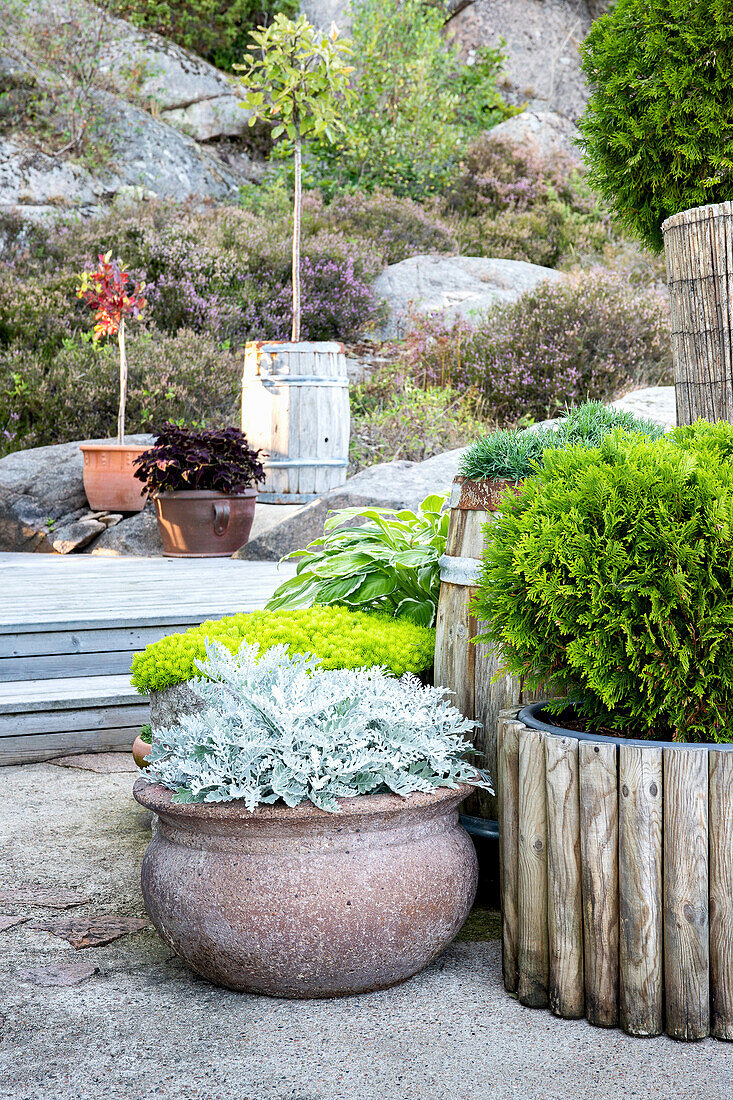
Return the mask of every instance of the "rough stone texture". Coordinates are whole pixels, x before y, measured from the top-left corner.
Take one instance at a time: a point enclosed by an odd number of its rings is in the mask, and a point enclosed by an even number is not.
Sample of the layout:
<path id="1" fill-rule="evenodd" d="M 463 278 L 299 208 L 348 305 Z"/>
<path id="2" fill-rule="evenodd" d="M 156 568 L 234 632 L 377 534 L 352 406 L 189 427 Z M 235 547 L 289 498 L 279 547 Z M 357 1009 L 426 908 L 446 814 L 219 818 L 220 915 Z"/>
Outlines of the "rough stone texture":
<path id="1" fill-rule="evenodd" d="M 637 416 L 650 419 L 669 429 L 677 427 L 675 396 L 675 386 L 660 386 L 650 387 L 632 392 L 611 403 L 614 407 L 626 410 Z"/>
<path id="2" fill-rule="evenodd" d="M 0 915 L 0 932 L 3 932 L 27 921 L 31 918 L 24 916 L 12 916 Z"/>
<path id="3" fill-rule="evenodd" d="M 226 988 L 290 998 L 339 996 L 389 987 L 415 974 L 445 950 L 466 920 L 477 890 L 477 862 L 473 844 L 458 822 L 457 807 L 470 791 L 466 785 L 403 798 L 387 793 L 342 800 L 340 814 L 329 814 L 309 804 L 259 807 L 250 813 L 242 803 L 184 805 L 173 803 L 171 792 L 140 777 L 134 786 L 135 799 L 157 815 L 158 822 L 142 865 L 142 888 L 148 913 L 163 939 L 200 975 Z"/>
<path id="4" fill-rule="evenodd" d="M 102 556 L 119 556 L 123 555 L 148 556 L 160 556 L 164 552 L 153 505 L 149 502 L 144 510 L 126 518 L 103 532 L 84 552 Z"/>
<path id="5" fill-rule="evenodd" d="M 83 463 L 78 441 L 15 452 L 0 459 L 0 551 L 54 552 L 54 538 L 63 538 L 63 530 L 89 513 L 83 486 Z M 150 444 L 155 439 L 151 434 L 128 436 L 128 442 Z M 103 538 L 125 525 L 123 523 L 104 531 Z M 88 442 L 105 442 L 100 439 Z"/>
<path id="6" fill-rule="evenodd" d="M 9 1100 L 112 1100 L 160 1097 L 170 1100 L 486 1100 L 711 1100 L 728 1098 L 733 1070 L 733 1045 L 708 1040 L 686 1045 L 666 1038 L 634 1039 L 616 1030 L 592 1028 L 584 1020 L 564 1021 L 521 1005 L 503 990 L 500 942 L 456 942 L 422 974 L 391 990 L 338 1000 L 281 1001 L 217 989 L 193 975 L 152 930 L 74 956 L 68 944 L 24 924 L 0 936 L 0 960 L 4 993 L 0 1021 L 0 1095 Z M 99 775 L 41 764 L 2 769 L 4 798 L 0 802 L 0 835 L 14 840 L 0 847 L 0 882 L 40 875 L 65 887 L 86 883 L 97 909 L 144 915 L 139 882 L 141 857 L 150 838 L 149 816 L 132 801 L 129 775 Z M 98 972 L 77 986 L 49 990 L 20 979 L 27 968 L 68 965 L 71 960 L 98 967 Z"/>
<path id="7" fill-rule="evenodd" d="M 186 683 L 171 686 L 162 690 L 150 692 L 150 723 L 153 731 L 166 728 L 175 725 L 181 715 L 199 712 L 204 709 L 205 704 L 200 698 Z"/>
<path id="8" fill-rule="evenodd" d="M 375 291 L 388 302 L 388 318 L 379 335 L 385 340 L 402 337 L 408 328 L 410 311 L 426 314 L 441 310 L 448 319 L 460 315 L 468 318 L 499 303 L 511 303 L 543 281 L 560 281 L 563 276 L 558 271 L 523 261 L 460 256 L 451 257 L 418 255 L 389 266 L 375 281 Z"/>
<path id="9" fill-rule="evenodd" d="M 573 122 L 554 111 L 528 109 L 510 118 L 488 131 L 488 140 L 505 142 L 516 146 L 529 148 L 544 158 L 550 159 L 558 154 L 564 154 L 579 164 L 582 160 L 581 153 L 574 141 L 579 132 Z"/>
<path id="10" fill-rule="evenodd" d="M 17 886 L 0 887 L 0 903 L 9 903 L 33 906 L 40 906 L 61 909 L 73 908 L 84 904 L 89 901 L 89 897 L 75 889 L 68 889 L 32 884 Z"/>
<path id="11" fill-rule="evenodd" d="M 344 485 L 315 500 L 247 544 L 232 556 L 245 560 L 277 560 L 291 550 L 304 547 L 314 539 L 322 536 L 324 523 L 329 511 L 343 508 L 375 506 L 400 509 L 405 508 L 415 509 L 424 498 L 433 493 L 448 493 L 464 449 L 460 448 L 433 457 L 420 463 L 398 460 L 373 466 L 348 479 Z"/>
<path id="12" fill-rule="evenodd" d="M 590 28 L 592 17 L 586 0 L 477 0 L 451 19 L 450 26 L 466 53 L 481 46 L 497 46 L 504 40 L 507 59 L 505 67 L 506 81 L 501 90 L 509 102 L 542 110 L 550 109 L 574 121 L 582 112 L 589 94 L 581 68 L 578 48 Z"/>
<path id="13" fill-rule="evenodd" d="M 16 979 L 24 982 L 28 982 L 41 987 L 60 987 L 77 985 L 97 973 L 98 969 L 95 965 L 86 963 L 73 962 L 54 966 L 43 966 L 26 968 L 17 972 Z"/>
<path id="14" fill-rule="evenodd" d="M 79 916 L 34 922 L 32 928 L 48 932 L 69 942 L 73 948 L 78 949 L 101 946 L 130 933 L 137 932 L 149 927 L 149 922 L 143 918 L 121 917 L 108 915 L 92 916 L 83 917 Z"/>
<path id="15" fill-rule="evenodd" d="M 38 149 L 7 138 L 0 138 L 0 210 L 14 210 L 21 207 L 27 217 L 41 217 L 53 212 L 60 213 L 72 207 L 84 214 L 99 210 L 106 190 L 99 180 L 95 180 L 85 168 L 47 155 Z"/>
<path id="16" fill-rule="evenodd" d="M 72 768 L 76 768 L 101 774 L 109 774 L 122 772 L 129 773 L 136 773 L 136 768 L 130 753 L 120 752 L 105 752 L 93 753 L 89 752 L 76 754 L 58 758 L 50 761 L 54 766 Z"/>
<path id="17" fill-rule="evenodd" d="M 87 519 L 83 518 L 58 527 L 54 526 L 51 538 L 52 547 L 55 553 L 66 554 L 83 549 L 97 536 L 107 530 L 107 525 L 96 519 Z"/>

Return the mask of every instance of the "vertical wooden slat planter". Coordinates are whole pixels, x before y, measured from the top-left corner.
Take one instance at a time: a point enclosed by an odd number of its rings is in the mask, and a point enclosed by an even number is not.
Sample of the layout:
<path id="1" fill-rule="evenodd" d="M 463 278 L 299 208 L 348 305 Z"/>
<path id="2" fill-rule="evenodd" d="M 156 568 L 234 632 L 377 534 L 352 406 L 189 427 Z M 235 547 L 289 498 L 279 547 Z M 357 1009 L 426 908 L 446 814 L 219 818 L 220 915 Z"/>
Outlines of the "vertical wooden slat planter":
<path id="1" fill-rule="evenodd" d="M 691 424 L 697 419 L 733 421 L 733 202 L 700 206 L 675 214 L 662 223 L 668 286 L 670 294 L 677 419 L 678 425 Z"/>
<path id="2" fill-rule="evenodd" d="M 547 720 L 540 704 L 505 709 L 497 723 L 497 795 L 499 803 L 504 983 L 527 1006 L 548 1006 L 558 1017 L 585 1017 L 596 1026 L 620 1026 L 631 1035 L 647 1036 L 666 1033 L 689 1041 L 710 1035 L 733 1040 L 733 746 L 648 742 L 565 731 Z"/>
<path id="3" fill-rule="evenodd" d="M 445 556 L 441 560 L 441 587 L 436 620 L 435 683 L 453 690 L 452 702 L 467 717 L 477 720 L 481 724 L 474 737 L 479 766 L 486 767 L 494 779 L 497 774 L 496 735 L 499 712 L 512 705 L 533 701 L 538 697 L 525 692 L 519 680 L 508 674 L 500 676 L 493 682 L 494 676 L 503 666 L 502 656 L 486 644 L 474 645 L 472 639 L 482 632 L 482 624 L 470 613 L 470 603 L 475 591 L 484 544 L 483 527 L 497 511 L 503 493 L 516 487 L 516 482 L 504 480 L 471 481 L 459 476 L 454 479 L 450 501 L 450 522 Z M 464 813 L 491 818 L 497 818 L 496 798 L 486 792 L 477 792 L 464 803 Z"/>

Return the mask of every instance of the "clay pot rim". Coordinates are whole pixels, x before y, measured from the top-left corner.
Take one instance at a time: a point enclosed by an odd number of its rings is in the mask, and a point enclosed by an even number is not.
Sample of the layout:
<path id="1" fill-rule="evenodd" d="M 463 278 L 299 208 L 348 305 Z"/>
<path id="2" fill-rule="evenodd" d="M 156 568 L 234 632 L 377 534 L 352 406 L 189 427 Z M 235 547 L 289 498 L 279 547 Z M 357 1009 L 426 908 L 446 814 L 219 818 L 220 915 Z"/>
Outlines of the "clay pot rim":
<path id="1" fill-rule="evenodd" d="M 87 443 L 79 444 L 79 448 L 82 452 L 87 451 L 108 451 L 106 450 L 143 452 L 150 449 L 151 444 L 142 444 L 126 443 L 121 445 L 115 442 L 107 443 Z"/>
<path id="2" fill-rule="evenodd" d="M 239 493 L 233 493 L 211 490 L 192 489 L 188 490 L 163 491 L 156 494 L 156 499 L 185 499 L 189 498 L 198 499 L 236 499 L 256 497 L 258 493 L 257 488 L 248 488 Z"/>
<path id="3" fill-rule="evenodd" d="M 339 800 L 341 812 L 337 814 L 323 810 L 306 801 L 293 808 L 283 803 L 257 807 L 253 812 L 249 812 L 241 799 L 220 803 L 173 803 L 173 792 L 158 783 L 152 783 L 141 776 L 134 783 L 133 796 L 137 802 L 153 812 L 192 823 L 224 822 L 233 823 L 276 821 L 292 823 L 333 822 L 336 826 L 345 819 L 391 815 L 425 809 L 439 809 L 444 802 L 457 805 L 472 792 L 474 786 L 464 783 L 455 788 L 440 787 L 429 793 L 416 793 L 406 797 L 387 793 L 363 795 Z"/>

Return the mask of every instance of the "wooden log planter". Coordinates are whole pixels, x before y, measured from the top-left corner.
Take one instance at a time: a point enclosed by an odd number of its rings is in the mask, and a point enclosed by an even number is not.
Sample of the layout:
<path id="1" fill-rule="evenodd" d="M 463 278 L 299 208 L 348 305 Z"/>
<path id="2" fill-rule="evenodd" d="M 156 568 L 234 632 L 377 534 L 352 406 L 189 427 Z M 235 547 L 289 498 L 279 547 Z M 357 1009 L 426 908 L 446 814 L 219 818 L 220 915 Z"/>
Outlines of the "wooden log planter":
<path id="1" fill-rule="evenodd" d="M 636 1037 L 666 1033 L 678 1039 L 733 1039 L 733 745 L 661 743 L 562 731 L 544 722 L 541 704 L 506 710 L 498 720 L 498 772 L 504 984 L 526 1006 L 546 1007 L 562 1018 L 586 1017 L 594 1026 L 619 1027 Z"/>
<path id="2" fill-rule="evenodd" d="M 454 693 L 451 701 L 465 716 L 481 723 L 474 736 L 479 766 L 488 768 L 492 776 L 496 776 L 496 732 L 498 717 L 502 710 L 515 704 L 533 701 L 538 697 L 525 693 L 519 679 L 507 674 L 494 678 L 503 665 L 502 656 L 487 645 L 474 645 L 472 639 L 482 632 L 482 625 L 469 610 L 478 580 L 484 543 L 484 526 L 496 512 L 504 490 L 517 488 L 517 482 L 505 480 L 472 481 L 457 475 L 453 482 L 450 501 L 450 521 L 445 555 L 441 559 L 441 585 L 436 620 L 435 683 L 448 688 Z M 470 796 L 463 807 L 466 814 L 496 819 L 496 798 L 481 790 Z"/>

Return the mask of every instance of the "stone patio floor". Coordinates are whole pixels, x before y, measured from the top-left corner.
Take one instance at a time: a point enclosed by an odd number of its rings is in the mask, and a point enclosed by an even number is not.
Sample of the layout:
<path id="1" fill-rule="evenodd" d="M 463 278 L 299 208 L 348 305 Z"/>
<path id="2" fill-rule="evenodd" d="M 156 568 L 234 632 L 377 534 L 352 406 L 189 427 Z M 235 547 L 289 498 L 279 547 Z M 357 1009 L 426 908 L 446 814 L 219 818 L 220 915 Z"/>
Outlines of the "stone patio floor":
<path id="1" fill-rule="evenodd" d="M 145 917 L 138 881 L 140 861 L 149 837 L 149 815 L 131 799 L 132 770 L 93 771 L 47 763 L 0 770 L 0 914 L 31 918 L 0 932 L 0 1099 L 11 1100 L 318 1100 L 538 1100 L 627 1098 L 677 1100 L 725 1100 L 733 1095 L 733 1046 L 711 1041 L 685 1045 L 663 1038 L 636 1041 L 615 1030 L 596 1030 L 583 1021 L 560 1021 L 543 1011 L 524 1008 L 504 992 L 500 979 L 500 950 L 498 941 L 456 942 L 431 969 L 392 991 L 333 1001 L 291 1002 L 231 993 L 213 987 L 189 973 L 151 929 L 126 934 L 105 945 L 76 949 L 64 939 L 33 927 L 33 923 L 103 915 Z M 65 911 L 11 900 L 8 891 L 30 884 L 81 891 L 90 901 Z M 126 755 L 108 754 L 94 762 L 109 769 L 130 768 Z M 80 978 L 73 986 L 41 984 Z"/>

